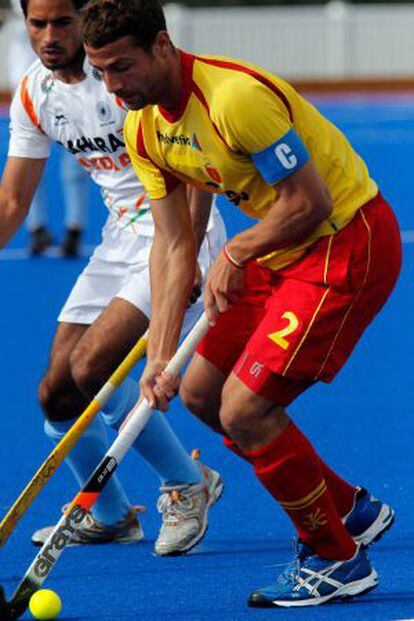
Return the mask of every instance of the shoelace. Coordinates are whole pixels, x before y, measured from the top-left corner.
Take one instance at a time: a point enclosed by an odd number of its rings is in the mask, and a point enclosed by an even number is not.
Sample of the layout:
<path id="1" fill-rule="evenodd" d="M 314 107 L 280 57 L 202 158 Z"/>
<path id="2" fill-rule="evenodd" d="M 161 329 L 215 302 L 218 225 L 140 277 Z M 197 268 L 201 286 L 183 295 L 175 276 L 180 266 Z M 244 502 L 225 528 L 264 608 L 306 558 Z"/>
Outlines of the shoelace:
<path id="1" fill-rule="evenodd" d="M 92 515 L 88 510 L 82 521 L 78 530 L 85 529 L 92 529 L 97 526 L 99 527 L 103 527 Z M 146 507 L 142 505 L 135 505 L 130 508 L 134 517 L 139 515 L 140 513 L 142 514 L 146 513 Z M 110 529 L 115 529 L 124 522 L 131 518 L 129 514 L 124 520 L 122 520 L 116 524 L 110 526 L 108 525 L 104 526 L 105 528 Z M 62 512 L 65 512 L 69 505 L 67 502 L 66 504 L 62 506 Z"/>
<path id="2" fill-rule="evenodd" d="M 276 582 L 284 586 L 290 584 L 295 585 L 296 589 L 301 587 L 299 581 L 301 568 L 307 566 L 307 562 L 311 557 L 302 554 L 300 547 L 300 543 L 296 537 L 292 541 L 295 555 L 294 560 L 286 563 L 279 563 L 268 566 L 272 568 L 279 567 L 283 567 L 286 569 L 282 573 L 277 576 Z"/>
<path id="3" fill-rule="evenodd" d="M 297 579 L 299 575 L 300 568 L 299 559 L 294 559 L 296 560 L 286 563 L 273 565 L 273 567 L 280 566 L 286 567 L 282 573 L 278 575 L 276 580 L 278 584 L 285 586 L 289 584 L 297 584 Z"/>
<path id="4" fill-rule="evenodd" d="M 186 517 L 186 510 L 193 508 L 192 497 L 196 491 L 196 489 L 187 489 L 190 487 L 196 488 L 198 486 L 187 486 L 181 489 L 175 489 L 164 492 L 157 501 L 157 508 L 159 513 L 163 514 L 163 521 L 168 521 L 177 522 L 182 518 Z"/>

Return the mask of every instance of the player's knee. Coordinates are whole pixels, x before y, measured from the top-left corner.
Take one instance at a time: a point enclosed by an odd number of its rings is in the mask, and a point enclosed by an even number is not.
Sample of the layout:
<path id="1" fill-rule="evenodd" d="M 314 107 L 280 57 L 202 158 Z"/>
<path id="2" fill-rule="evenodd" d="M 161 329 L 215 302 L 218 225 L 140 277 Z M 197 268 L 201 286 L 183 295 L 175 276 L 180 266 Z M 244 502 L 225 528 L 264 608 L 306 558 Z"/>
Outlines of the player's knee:
<path id="1" fill-rule="evenodd" d="M 48 416 L 48 412 L 53 399 L 53 389 L 48 380 L 47 376 L 42 378 L 42 379 L 38 387 L 38 399 L 43 412 L 46 417 Z"/>
<path id="2" fill-rule="evenodd" d="M 207 396 L 205 393 L 197 391 L 194 387 L 190 386 L 186 383 L 182 382 L 180 386 L 180 390 L 179 392 L 181 400 L 187 409 L 194 414 L 199 417 L 201 417 L 208 412 L 208 401 Z"/>
<path id="3" fill-rule="evenodd" d="M 215 398 L 204 391 L 199 391 L 194 387 L 182 381 L 180 388 L 180 398 L 184 405 L 189 411 L 215 431 L 222 434 L 222 429 L 219 420 L 218 412 L 219 410 L 219 404 Z"/>
<path id="4" fill-rule="evenodd" d="M 97 393 L 107 378 L 102 376 L 102 360 L 101 353 L 92 346 L 84 345 L 78 345 L 71 354 L 70 359 L 70 367 L 72 376 L 76 385 L 83 394 L 91 397 Z"/>
<path id="5" fill-rule="evenodd" d="M 70 395 L 66 394 L 65 390 L 57 385 L 49 374 L 46 374 L 41 381 L 38 388 L 38 399 L 45 418 L 51 422 L 56 422 L 66 420 L 67 416 L 68 406 L 70 406 L 71 400 Z"/>
<path id="6" fill-rule="evenodd" d="M 248 436 L 254 423 L 254 412 L 244 404 L 235 400 L 223 400 L 220 410 L 220 423 L 226 434 L 235 439 L 239 438 L 241 436 Z"/>
<path id="7" fill-rule="evenodd" d="M 228 435 L 233 438 L 237 438 L 241 436 L 249 436 L 253 428 L 258 417 L 258 413 L 256 405 L 253 399 L 249 399 L 244 392 L 240 392 L 232 383 L 228 381 L 223 388 L 220 412 L 220 421 L 223 428 Z"/>
<path id="8" fill-rule="evenodd" d="M 249 395 L 244 391 L 238 391 L 234 383 L 227 382 L 223 389 L 222 403 L 220 411 L 220 419 L 221 425 L 227 435 L 234 440 L 245 450 L 251 450 L 255 447 L 279 436 L 286 428 L 290 420 L 284 408 L 277 404 L 269 404 L 260 400 L 253 394 Z"/>

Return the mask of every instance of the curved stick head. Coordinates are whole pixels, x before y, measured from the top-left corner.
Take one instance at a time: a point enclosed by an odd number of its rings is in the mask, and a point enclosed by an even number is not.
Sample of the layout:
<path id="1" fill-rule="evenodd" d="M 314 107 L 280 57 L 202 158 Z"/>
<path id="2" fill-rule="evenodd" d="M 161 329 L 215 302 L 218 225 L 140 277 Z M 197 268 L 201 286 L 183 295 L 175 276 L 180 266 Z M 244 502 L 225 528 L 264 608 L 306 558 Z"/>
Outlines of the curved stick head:
<path id="1" fill-rule="evenodd" d="M 6 600 L 6 599 L 3 587 L 0 586 L 0 619 L 7 621 L 7 620 L 12 619 L 10 607 Z"/>
<path id="2" fill-rule="evenodd" d="M 18 619 L 25 612 L 28 607 L 30 599 L 30 596 L 19 598 L 19 601 L 13 601 L 14 597 L 11 602 L 7 602 L 4 591 L 4 590 L 0 585 L 0 621 L 12 621 Z"/>

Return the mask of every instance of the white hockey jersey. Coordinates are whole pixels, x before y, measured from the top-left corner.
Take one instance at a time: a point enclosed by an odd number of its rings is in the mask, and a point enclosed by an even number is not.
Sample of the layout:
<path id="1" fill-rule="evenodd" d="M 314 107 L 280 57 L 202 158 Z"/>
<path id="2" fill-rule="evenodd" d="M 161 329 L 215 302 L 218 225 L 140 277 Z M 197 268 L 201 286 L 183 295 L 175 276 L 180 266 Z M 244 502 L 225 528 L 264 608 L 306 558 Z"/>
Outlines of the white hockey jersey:
<path id="1" fill-rule="evenodd" d="M 123 124 L 127 111 L 120 100 L 109 94 L 101 78 L 85 60 L 84 68 L 87 77 L 78 83 L 68 84 L 54 78 L 53 73 L 36 60 L 23 77 L 12 101 L 10 131 L 9 156 L 43 159 L 49 156 L 52 141 L 59 143 L 73 155 L 100 187 L 104 202 L 119 227 L 130 230 L 139 235 L 154 236 L 154 227 L 146 194 L 135 174 L 126 151 L 123 135 Z"/>

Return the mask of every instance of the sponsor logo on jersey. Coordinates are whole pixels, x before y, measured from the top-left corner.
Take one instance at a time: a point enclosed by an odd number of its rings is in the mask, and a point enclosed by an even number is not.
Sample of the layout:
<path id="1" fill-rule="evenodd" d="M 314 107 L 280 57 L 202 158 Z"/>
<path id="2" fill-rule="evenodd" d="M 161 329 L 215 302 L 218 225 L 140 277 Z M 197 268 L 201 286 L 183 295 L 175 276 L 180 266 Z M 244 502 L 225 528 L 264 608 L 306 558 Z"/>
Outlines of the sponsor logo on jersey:
<path id="1" fill-rule="evenodd" d="M 104 171 L 111 171 L 118 172 L 130 166 L 131 161 L 127 152 L 124 152 L 117 156 L 90 157 L 89 159 L 84 157 L 79 157 L 78 161 L 88 172 L 92 173 L 93 170 Z"/>
<path id="2" fill-rule="evenodd" d="M 93 78 L 100 82 L 104 81 L 103 80 L 103 77 L 100 71 L 94 67 L 92 67 L 91 72 Z"/>
<path id="3" fill-rule="evenodd" d="M 231 190 L 224 190 L 223 195 L 231 202 L 236 206 L 239 206 L 242 201 L 249 201 L 251 196 L 245 191 L 238 192 Z M 211 182 L 207 182 L 205 184 L 208 188 L 212 188 L 216 190 L 220 190 L 220 185 L 216 183 Z"/>
<path id="4" fill-rule="evenodd" d="M 212 188 L 216 190 L 220 190 L 220 185 L 217 183 L 210 181 L 205 182 L 205 184 L 208 188 Z"/>
<path id="5" fill-rule="evenodd" d="M 158 141 L 164 144 L 169 145 L 174 144 L 183 146 L 187 146 L 191 147 L 192 145 L 191 141 L 189 137 L 182 134 L 178 135 L 169 135 L 164 133 L 157 129 L 157 135 Z"/>
<path id="6" fill-rule="evenodd" d="M 214 181 L 214 182 L 219 184 L 223 182 L 220 174 L 218 170 L 209 162 L 205 155 L 198 139 L 195 133 L 194 133 L 191 140 L 191 147 L 195 150 L 200 153 L 204 163 L 204 167 L 207 173 Z"/>
<path id="7" fill-rule="evenodd" d="M 106 137 L 101 136 L 95 137 L 90 137 L 82 136 L 73 140 L 69 140 L 65 143 L 60 143 L 73 154 L 86 153 L 88 152 L 99 151 L 103 153 L 115 153 L 119 148 L 125 149 L 125 142 L 119 137 L 113 133 L 109 133 Z"/>
<path id="8" fill-rule="evenodd" d="M 222 180 L 221 176 L 218 170 L 213 167 L 210 163 L 206 163 L 205 165 L 205 169 L 208 174 L 215 182 L 221 184 Z"/>
<path id="9" fill-rule="evenodd" d="M 194 132 L 192 139 L 192 143 L 191 144 L 192 148 L 196 150 L 201 152 L 202 150 L 196 135 Z"/>
<path id="10" fill-rule="evenodd" d="M 228 199 L 229 200 L 236 206 L 239 206 L 242 201 L 249 201 L 250 199 L 249 195 L 246 191 L 236 192 L 232 190 L 226 190 L 224 193 Z"/>
<path id="11" fill-rule="evenodd" d="M 61 110 L 57 110 L 55 113 L 55 126 L 61 126 L 65 125 L 69 123 L 69 121 L 65 115 Z"/>
<path id="12" fill-rule="evenodd" d="M 100 124 L 101 126 L 110 124 L 116 122 L 112 118 L 112 111 L 110 106 L 107 102 L 103 101 L 99 101 L 96 106 L 97 114 L 101 122 Z"/>
<path id="13" fill-rule="evenodd" d="M 41 84 L 41 88 L 42 92 L 47 94 L 51 91 L 55 84 L 55 80 L 52 73 L 48 73 L 42 80 Z"/>
<path id="14" fill-rule="evenodd" d="M 256 361 L 250 366 L 249 373 L 256 378 L 258 378 L 260 375 L 264 367 L 264 364 Z"/>

